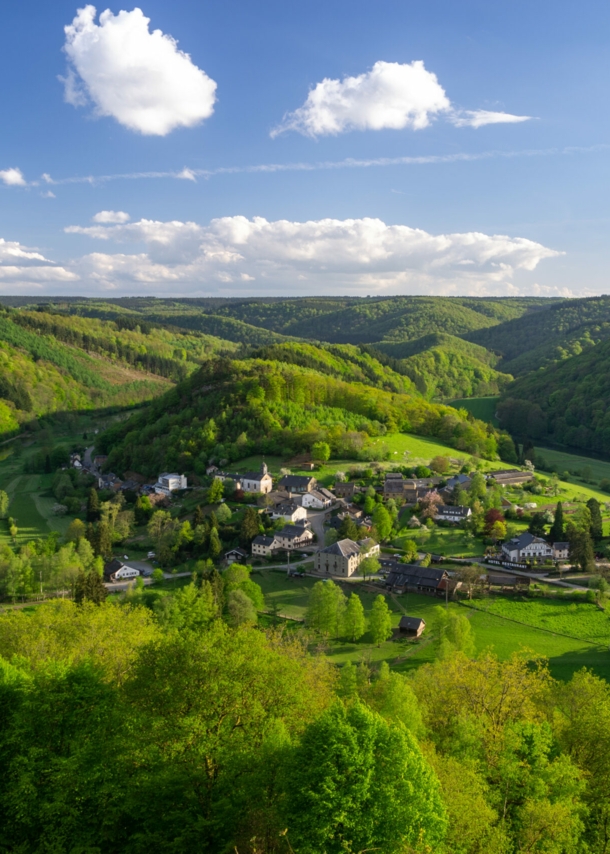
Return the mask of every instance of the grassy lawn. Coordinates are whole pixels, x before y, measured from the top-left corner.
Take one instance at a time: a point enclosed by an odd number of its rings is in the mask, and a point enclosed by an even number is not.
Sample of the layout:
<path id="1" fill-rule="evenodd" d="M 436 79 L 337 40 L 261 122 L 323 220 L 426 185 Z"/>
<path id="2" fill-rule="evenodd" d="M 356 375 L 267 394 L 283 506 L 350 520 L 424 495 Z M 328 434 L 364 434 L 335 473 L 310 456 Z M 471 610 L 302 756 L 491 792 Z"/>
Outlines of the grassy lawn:
<path id="1" fill-rule="evenodd" d="M 535 449 L 536 453 L 541 455 L 546 462 L 557 467 L 560 472 L 568 471 L 572 473 L 583 470 L 588 467 L 591 469 L 593 478 L 597 481 L 604 479 L 610 479 L 610 463 L 592 458 L 551 449 L 536 447 Z"/>
<path id="2" fill-rule="evenodd" d="M 430 553 L 448 556 L 479 556 L 484 554 L 485 545 L 481 539 L 476 539 L 460 528 L 436 528 L 431 533 L 420 529 L 410 530 L 392 541 L 392 546 L 400 549 L 404 548 L 405 540 L 412 539 L 417 542 L 420 550 Z"/>
<path id="3" fill-rule="evenodd" d="M 461 399 L 450 400 L 447 404 L 458 409 L 462 408 L 472 413 L 474 417 L 487 422 L 491 422 L 495 426 L 499 426 L 495 414 L 499 397 L 494 395 L 493 397 L 485 397 Z"/>

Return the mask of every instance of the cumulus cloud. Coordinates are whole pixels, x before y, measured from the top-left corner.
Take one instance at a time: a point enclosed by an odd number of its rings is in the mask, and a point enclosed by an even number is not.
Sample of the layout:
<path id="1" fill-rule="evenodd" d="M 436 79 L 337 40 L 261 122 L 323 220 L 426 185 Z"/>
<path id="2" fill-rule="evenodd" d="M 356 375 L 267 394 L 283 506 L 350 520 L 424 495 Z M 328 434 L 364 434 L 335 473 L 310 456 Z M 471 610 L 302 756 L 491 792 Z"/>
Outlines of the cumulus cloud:
<path id="1" fill-rule="evenodd" d="M 529 120 L 533 117 L 516 115 L 503 112 L 498 112 L 482 110 L 474 111 L 460 111 L 455 113 L 450 117 L 450 121 L 457 127 L 469 127 L 478 128 L 489 124 L 508 123 L 521 123 Z"/>
<path id="2" fill-rule="evenodd" d="M 0 281 L 18 284 L 32 282 L 46 283 L 69 282 L 77 281 L 80 277 L 75 273 L 55 264 L 35 249 L 26 247 L 18 242 L 10 241 L 0 238 Z"/>
<path id="3" fill-rule="evenodd" d="M 120 225 L 70 226 L 65 231 L 107 241 L 144 246 L 136 253 L 93 253 L 79 262 L 84 275 L 107 284 L 126 286 L 130 283 L 181 283 L 188 287 L 232 283 L 236 290 L 255 280 L 258 288 L 284 290 L 290 282 L 307 281 L 308 286 L 329 292 L 347 289 L 368 292 L 400 288 L 411 292 L 415 289 L 462 288 L 461 292 L 479 292 L 485 287 L 507 289 L 516 271 L 533 271 L 542 260 L 563 254 L 526 238 L 473 232 L 434 235 L 405 225 L 390 225 L 373 218 L 295 222 L 284 220 L 271 222 L 261 217 L 232 216 L 212 220 L 209 225 L 178 221 L 166 222 L 147 220 Z"/>
<path id="4" fill-rule="evenodd" d="M 450 103 L 435 74 L 426 70 L 423 61 L 415 61 L 409 64 L 390 63 L 378 60 L 370 71 L 355 77 L 346 77 L 341 80 L 326 78 L 311 90 L 304 105 L 293 112 L 286 115 L 282 123 L 271 132 L 272 137 L 291 129 L 312 137 L 321 135 L 336 134 L 349 130 L 377 130 L 385 128 L 399 129 L 407 127 L 417 130 L 429 126 L 431 116 L 450 109 Z"/>
<path id="5" fill-rule="evenodd" d="M 379 61 L 366 73 L 341 79 L 325 78 L 311 90 L 304 104 L 296 110 L 285 115 L 282 122 L 270 132 L 272 137 L 293 130 L 310 137 L 333 135 L 352 130 L 410 129 L 419 130 L 427 127 L 436 116 L 444 114 L 456 126 L 477 128 L 490 124 L 527 121 L 530 117 L 482 110 L 471 111 L 455 110 L 435 74 L 425 68 L 423 60 L 403 64 Z"/>
<path id="6" fill-rule="evenodd" d="M 64 49 L 71 64 L 67 76 L 63 78 L 66 101 L 78 107 L 92 101 L 97 115 L 113 117 L 125 127 L 143 134 L 164 136 L 178 127 L 192 127 L 212 115 L 217 84 L 192 62 L 190 56 L 179 49 L 174 39 L 160 30 L 149 31 L 149 20 L 139 8 L 119 12 L 115 17 L 110 10 L 103 11 L 96 25 L 96 9 L 92 4 L 78 10 L 72 23 L 64 28 L 66 36 Z"/>
<path id="7" fill-rule="evenodd" d="M 119 211 L 104 210 L 97 213 L 92 217 L 92 221 L 96 223 L 111 224 L 120 224 L 128 222 L 130 220 L 130 216 L 127 212 Z"/>
<path id="8" fill-rule="evenodd" d="M 27 183 L 20 169 L 15 167 L 2 170 L 0 170 L 0 179 L 6 186 L 26 186 Z"/>

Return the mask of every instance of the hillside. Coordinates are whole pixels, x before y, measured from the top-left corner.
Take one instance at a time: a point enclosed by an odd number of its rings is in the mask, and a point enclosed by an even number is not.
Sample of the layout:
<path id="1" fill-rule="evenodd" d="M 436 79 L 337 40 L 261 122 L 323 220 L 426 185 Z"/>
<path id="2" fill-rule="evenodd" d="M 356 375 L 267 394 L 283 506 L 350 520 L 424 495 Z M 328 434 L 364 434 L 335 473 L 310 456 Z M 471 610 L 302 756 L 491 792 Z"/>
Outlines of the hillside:
<path id="1" fill-rule="evenodd" d="M 498 447 L 512 446 L 489 426 L 470 418 L 449 407 L 429 403 L 417 394 L 393 393 L 367 384 L 340 379 L 335 375 L 339 358 L 335 352 L 333 374 L 283 361 L 256 358 L 237 360 L 223 359 L 206 364 L 195 374 L 126 422 L 111 428 L 98 439 L 98 448 L 109 454 L 108 467 L 120 472 L 131 469 L 150 476 L 165 468 L 203 474 L 210 459 L 234 461 L 259 453 L 285 456 L 311 448 L 316 441 L 326 441 L 337 458 L 378 459 L 378 448 L 370 448 L 372 438 L 395 432 L 409 432 L 439 438 L 458 449 L 494 458 Z M 320 363 L 328 359 L 324 350 L 319 356 Z M 345 374 L 349 376 L 351 365 L 345 365 Z"/>
<path id="2" fill-rule="evenodd" d="M 541 441 L 550 441 L 580 449 L 606 454 L 610 453 L 610 339 L 583 353 L 519 379 L 508 387 L 498 407 L 498 413 L 502 427 L 516 436 Z"/>
<path id="3" fill-rule="evenodd" d="M 580 355 L 583 351 L 610 337 L 610 296 L 598 297 L 549 303 L 543 310 L 528 313 L 522 317 L 510 320 L 492 329 L 479 329 L 466 333 L 464 337 L 501 355 L 500 369 L 516 376 L 523 376 L 531 371 Z"/>
<path id="4" fill-rule="evenodd" d="M 380 342 L 374 348 L 396 359 L 395 369 L 411 378 L 417 388 L 427 399 L 448 400 L 461 397 L 473 397 L 497 394 L 513 380 L 512 376 L 495 370 L 495 365 L 501 360 L 498 356 L 482 347 L 445 333 L 433 333 L 413 341 L 398 343 Z"/>
<path id="5" fill-rule="evenodd" d="M 7 310 L 0 313 L 0 434 L 13 432 L 36 416 L 105 407 L 124 407 L 152 399 L 195 370 L 206 360 L 219 352 L 237 349 L 235 345 L 206 337 L 180 335 L 135 324 L 130 328 L 114 322 L 64 316 L 43 311 Z"/>

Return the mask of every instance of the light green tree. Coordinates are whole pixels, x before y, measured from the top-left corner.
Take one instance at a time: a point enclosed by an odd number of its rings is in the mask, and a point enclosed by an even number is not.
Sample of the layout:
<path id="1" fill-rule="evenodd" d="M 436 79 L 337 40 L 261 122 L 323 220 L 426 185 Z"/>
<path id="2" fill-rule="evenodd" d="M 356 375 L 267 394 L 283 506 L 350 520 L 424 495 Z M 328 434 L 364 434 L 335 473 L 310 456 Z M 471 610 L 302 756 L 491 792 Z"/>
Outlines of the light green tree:
<path id="1" fill-rule="evenodd" d="M 380 540 L 384 541 L 388 538 L 392 530 L 393 522 L 391 517 L 387 510 L 382 504 L 377 504 L 373 512 L 372 517 L 373 524 L 379 536 Z"/>
<path id="2" fill-rule="evenodd" d="M 355 642 L 366 632 L 366 622 L 364 610 L 360 597 L 356 593 L 352 593 L 348 599 L 344 622 L 346 637 Z"/>
<path id="3" fill-rule="evenodd" d="M 379 646 L 392 635 L 392 627 L 391 612 L 388 606 L 385 596 L 380 594 L 375 599 L 369 617 L 369 628 L 374 642 Z"/>
<path id="4" fill-rule="evenodd" d="M 346 598 L 340 587 L 331 580 L 316 582 L 312 588 L 306 614 L 306 623 L 309 627 L 323 635 L 334 637 L 340 637 L 343 633 L 344 620 L 347 602 Z"/>
<path id="5" fill-rule="evenodd" d="M 314 460 L 322 462 L 326 462 L 330 459 L 331 451 L 330 445 L 327 442 L 320 441 L 313 444 L 312 449 L 312 455 Z"/>
<path id="6" fill-rule="evenodd" d="M 457 652 L 461 652 L 472 659 L 475 652 L 475 639 L 471 624 L 467 617 L 452 610 L 448 610 L 440 606 L 435 606 L 434 611 L 433 628 L 435 635 L 435 642 L 439 658 L 443 659 L 451 656 Z"/>
<path id="7" fill-rule="evenodd" d="M 4 490 L 0 490 L 0 518 L 4 519 L 7 516 L 10 502 L 9 496 Z"/>

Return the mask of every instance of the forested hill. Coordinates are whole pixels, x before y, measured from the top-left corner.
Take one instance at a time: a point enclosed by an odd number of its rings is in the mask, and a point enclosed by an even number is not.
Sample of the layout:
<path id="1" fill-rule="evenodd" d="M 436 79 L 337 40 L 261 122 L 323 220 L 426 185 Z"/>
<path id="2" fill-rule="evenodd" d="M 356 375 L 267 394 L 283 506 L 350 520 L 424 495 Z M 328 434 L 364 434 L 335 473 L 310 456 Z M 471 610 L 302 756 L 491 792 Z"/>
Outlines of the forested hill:
<path id="1" fill-rule="evenodd" d="M 521 378 L 508 388 L 499 410 L 502 425 L 515 436 L 541 441 L 547 441 L 610 455 L 610 339 L 581 354 Z"/>
<path id="2" fill-rule="evenodd" d="M 71 412 L 84 409 L 127 406 L 152 399 L 195 370 L 207 359 L 220 352 L 230 352 L 238 349 L 235 345 L 205 336 L 188 336 L 133 323 L 124 324 L 59 315 L 42 311 L 0 311 L 0 434 L 10 434 L 37 415 Z"/>
<path id="3" fill-rule="evenodd" d="M 314 443 L 327 442 L 334 457 L 352 459 L 379 459 L 379 444 L 371 448 L 371 438 L 399 431 L 440 438 L 457 449 L 492 458 L 499 452 L 514 461 L 514 448 L 508 436 L 501 436 L 491 427 L 449 407 L 427 402 L 417 393 L 395 393 L 373 385 L 342 378 L 352 376 L 354 363 L 346 358 L 342 371 L 340 355 L 333 353 L 331 360 L 325 351 L 318 356 L 319 366 L 326 365 L 326 370 L 318 370 L 283 360 L 257 358 L 234 360 L 223 359 L 206 364 L 195 374 L 126 422 L 111 428 L 98 439 L 98 448 L 109 455 L 108 466 L 116 471 L 135 470 L 149 476 L 165 469 L 203 474 L 210 459 L 234 461 L 256 453 L 288 455 L 313 448 Z"/>

